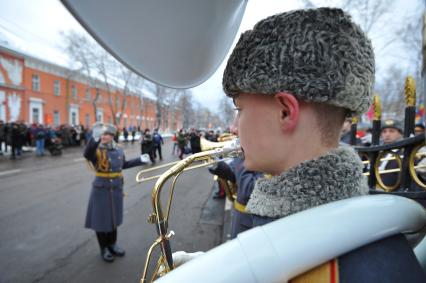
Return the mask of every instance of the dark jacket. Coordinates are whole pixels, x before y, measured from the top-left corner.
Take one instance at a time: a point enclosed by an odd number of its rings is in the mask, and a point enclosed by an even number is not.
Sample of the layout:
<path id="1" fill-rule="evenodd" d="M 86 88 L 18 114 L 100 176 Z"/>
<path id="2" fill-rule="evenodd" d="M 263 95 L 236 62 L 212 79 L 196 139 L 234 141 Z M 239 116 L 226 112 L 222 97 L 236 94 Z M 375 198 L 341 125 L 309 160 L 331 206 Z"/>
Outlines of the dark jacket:
<path id="1" fill-rule="evenodd" d="M 158 145 L 164 144 L 164 141 L 162 137 L 158 132 L 154 132 L 153 137 L 153 141 L 155 146 L 160 146 Z"/>
<path id="2" fill-rule="evenodd" d="M 246 170 L 243 164 L 245 162 L 239 158 L 235 158 L 230 164 L 230 166 L 235 175 L 236 182 L 237 186 L 237 197 L 236 201 L 240 204 L 244 206 L 246 205 L 254 188 L 255 183 L 257 179 L 263 176 L 263 174 L 252 171 Z M 235 238 L 238 234 L 247 230 L 253 227 L 253 222 L 251 213 L 243 213 L 239 211 L 234 208 L 232 212 L 231 229 L 231 238 Z"/>
<path id="3" fill-rule="evenodd" d="M 370 283 L 380 282 L 395 283 L 406 282 L 415 283 L 426 282 L 426 275 L 418 262 L 411 246 L 403 235 L 397 234 L 366 245 L 338 257 L 338 270 L 339 282 L 352 283 L 359 283 L 357 282 Z M 253 226 L 259 226 L 273 221 L 277 218 L 262 217 L 253 215 Z"/>
<path id="4" fill-rule="evenodd" d="M 181 133 L 179 133 L 177 137 L 177 140 L 179 148 L 184 148 L 186 146 L 187 140 L 187 136 Z"/>
<path id="5" fill-rule="evenodd" d="M 143 135 L 142 144 L 142 154 L 148 154 L 152 153 L 154 149 L 154 145 L 152 135 L 150 134 L 145 134 Z"/>
<path id="6" fill-rule="evenodd" d="M 119 177 L 111 178 L 96 176 L 92 184 L 92 188 L 87 211 L 85 226 L 98 232 L 108 232 L 112 231 L 123 222 L 123 178 Z M 106 149 L 109 171 L 102 173 L 119 173 L 124 169 L 125 169 L 144 164 L 139 157 L 128 161 L 126 161 L 123 150 L 120 148 L 116 147 L 111 149 Z M 84 157 L 93 165 L 97 172 L 101 172 L 98 168 L 97 151 L 99 142 L 96 142 L 91 138 L 84 151 Z"/>
<path id="7" fill-rule="evenodd" d="M 191 133 L 189 137 L 190 141 L 190 142 L 192 153 L 196 153 L 201 151 L 200 138 L 200 137 L 197 133 L 193 132 L 194 133 Z"/>
<path id="8" fill-rule="evenodd" d="M 0 141 L 2 141 L 6 139 L 6 125 L 4 124 L 0 124 Z"/>

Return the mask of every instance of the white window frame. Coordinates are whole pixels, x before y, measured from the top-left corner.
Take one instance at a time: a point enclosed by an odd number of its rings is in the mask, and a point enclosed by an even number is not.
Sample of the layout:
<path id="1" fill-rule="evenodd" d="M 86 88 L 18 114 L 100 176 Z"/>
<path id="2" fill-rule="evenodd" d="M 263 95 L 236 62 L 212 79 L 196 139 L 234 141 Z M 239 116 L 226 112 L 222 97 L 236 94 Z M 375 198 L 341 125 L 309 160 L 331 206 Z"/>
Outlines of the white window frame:
<path id="1" fill-rule="evenodd" d="M 72 85 L 71 90 L 71 95 L 73 98 L 77 98 L 77 89 L 75 85 Z"/>
<path id="2" fill-rule="evenodd" d="M 53 113 L 53 123 L 55 127 L 59 126 L 61 124 L 60 121 L 60 112 L 56 110 Z"/>
<path id="3" fill-rule="evenodd" d="M 79 118 L 79 106 L 74 104 L 71 104 L 69 108 L 69 124 L 72 125 L 76 125 L 80 123 Z M 76 119 L 76 121 L 73 121 L 73 114 L 75 115 Z"/>
<path id="4" fill-rule="evenodd" d="M 44 124 L 43 118 L 44 120 L 43 105 L 43 101 L 40 99 L 31 97 L 30 99 L 29 110 L 29 121 L 31 125 L 33 123 Z M 39 113 L 39 119 L 38 121 L 34 121 L 33 118 L 33 109 L 38 109 Z"/>
<path id="5" fill-rule="evenodd" d="M 104 118 L 103 113 L 103 109 L 99 108 L 98 108 L 96 112 L 96 122 L 103 122 Z"/>
<path id="6" fill-rule="evenodd" d="M 87 113 L 85 115 L 85 126 L 90 127 L 91 126 L 90 123 L 90 115 L 91 114 Z"/>
<path id="7" fill-rule="evenodd" d="M 32 74 L 32 90 L 35 91 L 39 92 L 41 88 L 40 85 L 41 85 L 40 80 L 40 78 L 38 74 Z"/>
<path id="8" fill-rule="evenodd" d="M 58 80 L 54 80 L 54 95 L 56 96 L 60 96 L 60 89 L 61 91 L 60 81 Z"/>

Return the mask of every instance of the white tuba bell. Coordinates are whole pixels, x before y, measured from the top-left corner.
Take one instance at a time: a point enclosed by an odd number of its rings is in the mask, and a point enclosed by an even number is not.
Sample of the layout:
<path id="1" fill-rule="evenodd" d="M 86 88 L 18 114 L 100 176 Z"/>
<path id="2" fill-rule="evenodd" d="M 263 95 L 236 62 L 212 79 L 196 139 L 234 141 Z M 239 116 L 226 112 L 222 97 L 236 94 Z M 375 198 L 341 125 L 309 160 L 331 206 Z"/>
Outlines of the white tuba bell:
<path id="1" fill-rule="evenodd" d="M 209 78 L 220 65 L 232 44 L 239 27 L 248 0 L 130 0 L 126 1 L 106 0 L 61 0 L 68 9 L 95 39 L 116 58 L 132 70 L 144 77 L 158 84 L 174 88 L 189 88 L 200 84 Z"/>

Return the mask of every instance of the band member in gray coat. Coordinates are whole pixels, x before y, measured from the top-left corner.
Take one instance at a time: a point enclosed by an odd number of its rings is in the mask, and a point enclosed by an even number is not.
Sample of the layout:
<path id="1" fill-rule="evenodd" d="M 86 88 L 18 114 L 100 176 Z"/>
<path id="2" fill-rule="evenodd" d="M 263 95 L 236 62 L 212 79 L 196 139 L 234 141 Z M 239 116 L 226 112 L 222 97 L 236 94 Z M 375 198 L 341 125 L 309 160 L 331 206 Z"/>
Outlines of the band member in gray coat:
<path id="1" fill-rule="evenodd" d="M 113 125 L 102 125 L 101 129 L 98 128 L 98 134 L 91 138 L 86 147 L 84 153 L 84 157 L 92 164 L 95 169 L 95 178 L 92 184 L 92 189 L 89 201 L 88 206 L 85 224 L 86 228 L 93 229 L 96 233 L 101 251 L 101 256 L 104 261 L 108 262 L 112 262 L 115 256 L 121 257 L 125 255 L 125 251 L 116 244 L 117 238 L 117 227 L 122 223 L 123 217 L 123 181 L 122 170 L 148 163 L 149 157 L 145 155 L 128 161 L 126 161 L 123 150 L 117 146 L 114 140 L 116 129 Z"/>

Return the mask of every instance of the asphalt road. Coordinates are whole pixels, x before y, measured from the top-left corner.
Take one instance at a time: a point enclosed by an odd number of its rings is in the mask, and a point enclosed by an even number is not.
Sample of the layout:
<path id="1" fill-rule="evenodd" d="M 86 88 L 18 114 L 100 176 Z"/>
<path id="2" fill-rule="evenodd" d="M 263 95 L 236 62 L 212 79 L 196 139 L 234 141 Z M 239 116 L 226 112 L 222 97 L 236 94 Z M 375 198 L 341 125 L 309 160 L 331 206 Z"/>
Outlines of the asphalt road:
<path id="1" fill-rule="evenodd" d="M 124 223 L 118 228 L 118 242 L 127 252 L 126 257 L 116 259 L 114 263 L 106 263 L 101 260 L 98 246 L 94 232 L 83 227 L 93 173 L 89 170 L 82 156 L 83 148 L 73 148 L 65 150 L 61 157 L 44 156 L 36 158 L 34 153 L 25 153 L 22 159 L 13 161 L 4 156 L 0 156 L 0 267 L 0 282 L 139 282 L 148 248 L 156 237 L 155 226 L 146 222 L 151 209 L 151 191 L 154 181 L 138 184 L 135 180 L 136 173 L 142 168 L 132 168 L 124 171 L 126 197 L 124 211 Z M 219 244 L 222 239 L 223 211 L 223 201 L 211 200 L 213 180 L 205 168 L 186 172 L 178 180 L 175 191 L 169 225 L 170 229 L 176 233 L 171 242 L 173 251 L 184 250 L 189 252 L 209 249 Z M 127 159 L 139 156 L 139 144 L 124 146 Z M 167 141 L 163 149 L 166 162 L 177 160 L 176 156 L 171 155 L 171 142 Z"/>

